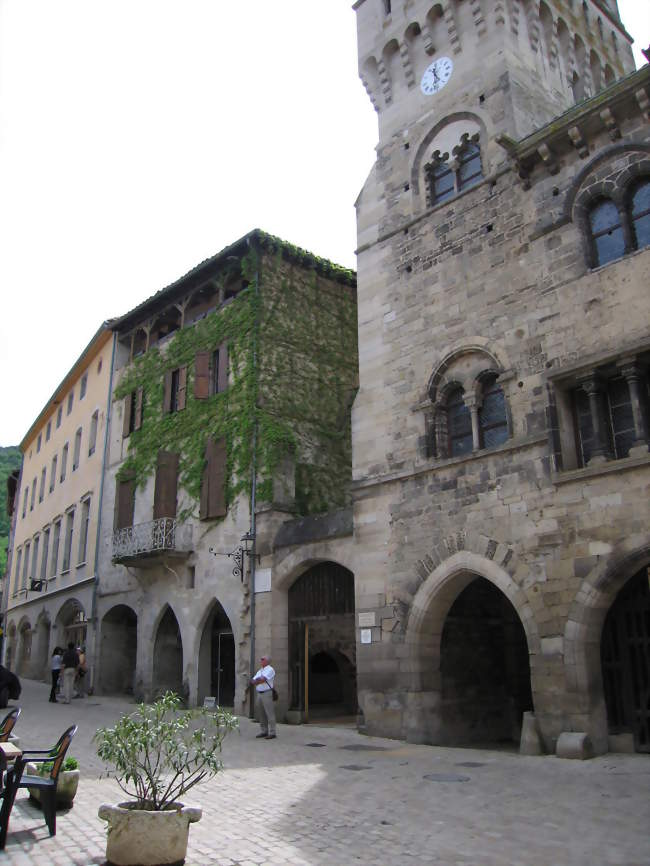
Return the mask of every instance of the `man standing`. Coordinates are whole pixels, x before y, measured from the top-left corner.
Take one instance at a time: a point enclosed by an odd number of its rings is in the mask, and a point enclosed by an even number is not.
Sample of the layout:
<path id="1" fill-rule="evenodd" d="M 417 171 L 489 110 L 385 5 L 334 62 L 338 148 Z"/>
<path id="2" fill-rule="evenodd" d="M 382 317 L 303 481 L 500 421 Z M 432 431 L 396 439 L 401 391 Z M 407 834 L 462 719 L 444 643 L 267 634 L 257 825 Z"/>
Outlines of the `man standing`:
<path id="1" fill-rule="evenodd" d="M 69 642 L 62 658 L 63 678 L 64 703 L 70 704 L 72 697 L 75 677 L 79 666 L 79 656 L 75 649 L 74 642 Z"/>
<path id="2" fill-rule="evenodd" d="M 261 667 L 250 681 L 256 687 L 257 708 L 260 720 L 261 732 L 255 736 L 259 738 L 272 739 L 276 738 L 276 725 L 273 698 L 273 687 L 275 675 L 275 670 L 270 664 L 270 659 L 267 655 L 260 658 Z"/>

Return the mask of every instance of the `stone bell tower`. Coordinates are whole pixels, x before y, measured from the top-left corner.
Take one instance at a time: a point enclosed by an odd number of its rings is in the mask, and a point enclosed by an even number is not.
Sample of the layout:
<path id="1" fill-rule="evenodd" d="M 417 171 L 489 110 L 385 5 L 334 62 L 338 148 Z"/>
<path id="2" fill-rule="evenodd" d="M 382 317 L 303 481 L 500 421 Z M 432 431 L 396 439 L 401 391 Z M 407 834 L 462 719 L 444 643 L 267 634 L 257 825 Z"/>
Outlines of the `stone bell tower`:
<path id="1" fill-rule="evenodd" d="M 608 746 L 600 678 L 598 646 L 579 671 L 572 637 L 593 594 L 580 583 L 586 576 L 585 551 L 601 551 L 599 532 L 610 532 L 612 546 L 624 537 L 647 496 L 590 522 L 582 520 L 586 500 L 624 503 L 624 479 L 575 450 L 576 437 L 602 428 L 601 381 L 613 382 L 629 356 L 650 358 L 645 267 L 648 159 L 647 130 L 648 68 L 634 72 L 629 37 L 611 0 L 357 0 L 359 73 L 379 119 L 377 158 L 357 200 L 357 272 L 359 387 L 352 411 L 353 479 L 358 700 L 367 732 L 439 744 L 520 740 L 523 715 L 534 711 L 546 750 L 553 751 L 561 732 L 587 731 L 602 751 Z M 596 247 L 619 238 L 603 269 Z M 581 428 L 576 413 L 589 397 L 589 415 Z M 603 222 L 601 198 L 611 196 L 603 205 L 615 216 Z"/>

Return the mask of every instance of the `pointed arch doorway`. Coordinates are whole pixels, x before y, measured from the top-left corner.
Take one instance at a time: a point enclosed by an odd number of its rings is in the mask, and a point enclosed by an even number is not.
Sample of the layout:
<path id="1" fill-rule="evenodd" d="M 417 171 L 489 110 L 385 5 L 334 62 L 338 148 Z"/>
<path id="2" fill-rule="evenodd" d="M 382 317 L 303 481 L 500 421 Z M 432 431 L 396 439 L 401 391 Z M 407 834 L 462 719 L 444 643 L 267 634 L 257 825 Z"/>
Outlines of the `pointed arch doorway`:
<path id="1" fill-rule="evenodd" d="M 186 697 L 183 685 L 183 649 L 181 633 L 178 621 L 171 607 L 167 606 L 165 612 L 160 621 L 156 634 L 154 645 L 153 668 L 153 689 L 155 695 L 160 695 L 169 690 L 173 691 L 182 697 Z"/>
<path id="2" fill-rule="evenodd" d="M 356 651 L 354 574 L 336 562 L 323 562 L 313 566 L 296 579 L 288 594 L 289 617 L 290 709 L 300 711 L 304 720 L 341 718 L 346 720 L 357 715 Z"/>
<path id="3" fill-rule="evenodd" d="M 650 566 L 644 566 L 626 583 L 618 594 L 606 617 L 601 638 L 601 664 L 609 735 L 628 735 L 633 741 L 635 751 L 650 753 Z"/>
<path id="4" fill-rule="evenodd" d="M 476 576 L 459 593 L 451 605 L 444 622 L 440 644 L 440 725 L 438 743 L 446 745 L 519 745 L 523 712 L 533 709 L 528 646 L 525 631 L 516 610 L 504 593 L 484 577 Z"/>
<path id="5" fill-rule="evenodd" d="M 205 697 L 214 696 L 219 706 L 234 707 L 235 693 L 235 644 L 231 623 L 222 605 L 215 599 L 202 632 L 199 656 L 198 704 L 202 704 Z"/>

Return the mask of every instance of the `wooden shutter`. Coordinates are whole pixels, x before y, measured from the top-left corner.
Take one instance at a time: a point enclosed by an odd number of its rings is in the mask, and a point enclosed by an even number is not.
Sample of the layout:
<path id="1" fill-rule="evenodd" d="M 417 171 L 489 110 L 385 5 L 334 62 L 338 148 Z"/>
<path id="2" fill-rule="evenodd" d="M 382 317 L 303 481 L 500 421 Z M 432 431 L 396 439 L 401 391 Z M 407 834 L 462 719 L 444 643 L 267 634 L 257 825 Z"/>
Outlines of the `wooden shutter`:
<path id="1" fill-rule="evenodd" d="M 132 476 L 122 479 L 118 479 L 116 490 L 114 520 L 114 529 L 120 529 L 133 525 L 134 508 L 135 500 L 135 480 Z"/>
<path id="2" fill-rule="evenodd" d="M 178 374 L 178 384 L 177 407 L 178 411 L 185 409 L 186 404 L 187 368 L 187 366 L 179 367 Z"/>
<path id="3" fill-rule="evenodd" d="M 153 518 L 157 519 L 165 517 L 172 518 L 176 516 L 178 470 L 179 454 L 160 450 L 158 454 L 155 481 Z"/>
<path id="4" fill-rule="evenodd" d="M 195 359 L 194 393 L 195 399 L 207 399 L 210 394 L 210 357 L 211 353 L 207 351 L 201 351 L 196 354 Z"/>
<path id="5" fill-rule="evenodd" d="M 167 414 L 171 412 L 172 408 L 172 379 L 173 371 L 167 370 L 164 377 L 163 413 Z"/>
<path id="6" fill-rule="evenodd" d="M 225 436 L 217 440 L 208 440 L 206 447 L 206 464 L 204 470 L 201 492 L 200 511 L 200 519 L 211 519 L 225 516 L 227 512 L 226 497 L 227 450 Z"/>
<path id="7" fill-rule="evenodd" d="M 132 400 L 130 392 L 124 399 L 123 424 L 123 438 L 128 437 L 131 431 L 131 422 Z"/>
<path id="8" fill-rule="evenodd" d="M 217 392 L 220 393 L 226 390 L 228 386 L 229 367 L 228 360 L 228 345 L 224 342 L 219 346 L 218 361 L 218 371 L 214 371 L 217 378 Z"/>
<path id="9" fill-rule="evenodd" d="M 136 394 L 134 424 L 134 430 L 138 430 L 142 428 L 143 408 L 143 387 L 138 387 Z"/>

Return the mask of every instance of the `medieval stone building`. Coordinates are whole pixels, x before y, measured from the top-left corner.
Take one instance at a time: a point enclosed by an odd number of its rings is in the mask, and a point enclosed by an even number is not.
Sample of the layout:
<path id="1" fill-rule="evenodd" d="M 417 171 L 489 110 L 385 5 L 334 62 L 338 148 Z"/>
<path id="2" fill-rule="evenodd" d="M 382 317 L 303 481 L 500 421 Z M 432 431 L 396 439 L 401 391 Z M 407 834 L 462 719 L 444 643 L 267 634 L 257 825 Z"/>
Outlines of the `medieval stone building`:
<path id="1" fill-rule="evenodd" d="M 103 503 L 104 535 L 100 558 L 97 617 L 97 687 L 100 692 L 130 692 L 148 698 L 171 687 L 195 705 L 210 696 L 240 712 L 247 709 L 247 686 L 256 651 L 275 654 L 283 710 L 290 704 L 288 605 L 286 589 L 282 606 L 277 576 L 285 551 L 311 535 L 351 538 L 350 485 L 351 480 L 350 409 L 357 385 L 356 280 L 351 272 L 256 230 L 205 262 L 116 321 L 117 344 L 110 432 Z M 303 573 L 299 589 L 309 604 L 331 577 L 349 607 L 338 628 L 346 633 L 346 650 L 353 662 L 355 647 L 353 578 L 345 570 L 334 564 Z M 351 670 L 345 693 L 355 712 L 356 693 Z M 300 636 L 294 639 L 295 669 L 300 663 Z M 332 638 L 329 631 L 319 636 L 323 647 Z M 302 677 L 295 675 L 297 701 Z"/>
<path id="2" fill-rule="evenodd" d="M 442 745 L 519 739 L 523 712 L 534 710 L 543 747 L 553 752 L 561 732 L 585 732 L 598 752 L 615 746 L 650 750 L 650 600 L 648 582 L 650 559 L 648 416 L 650 341 L 650 68 L 634 71 L 629 41 L 614 2 L 479 0 L 435 4 L 422 0 L 358 0 L 359 68 L 380 121 L 377 161 L 358 199 L 358 285 L 360 388 L 352 413 L 358 696 L 367 731 Z"/>

